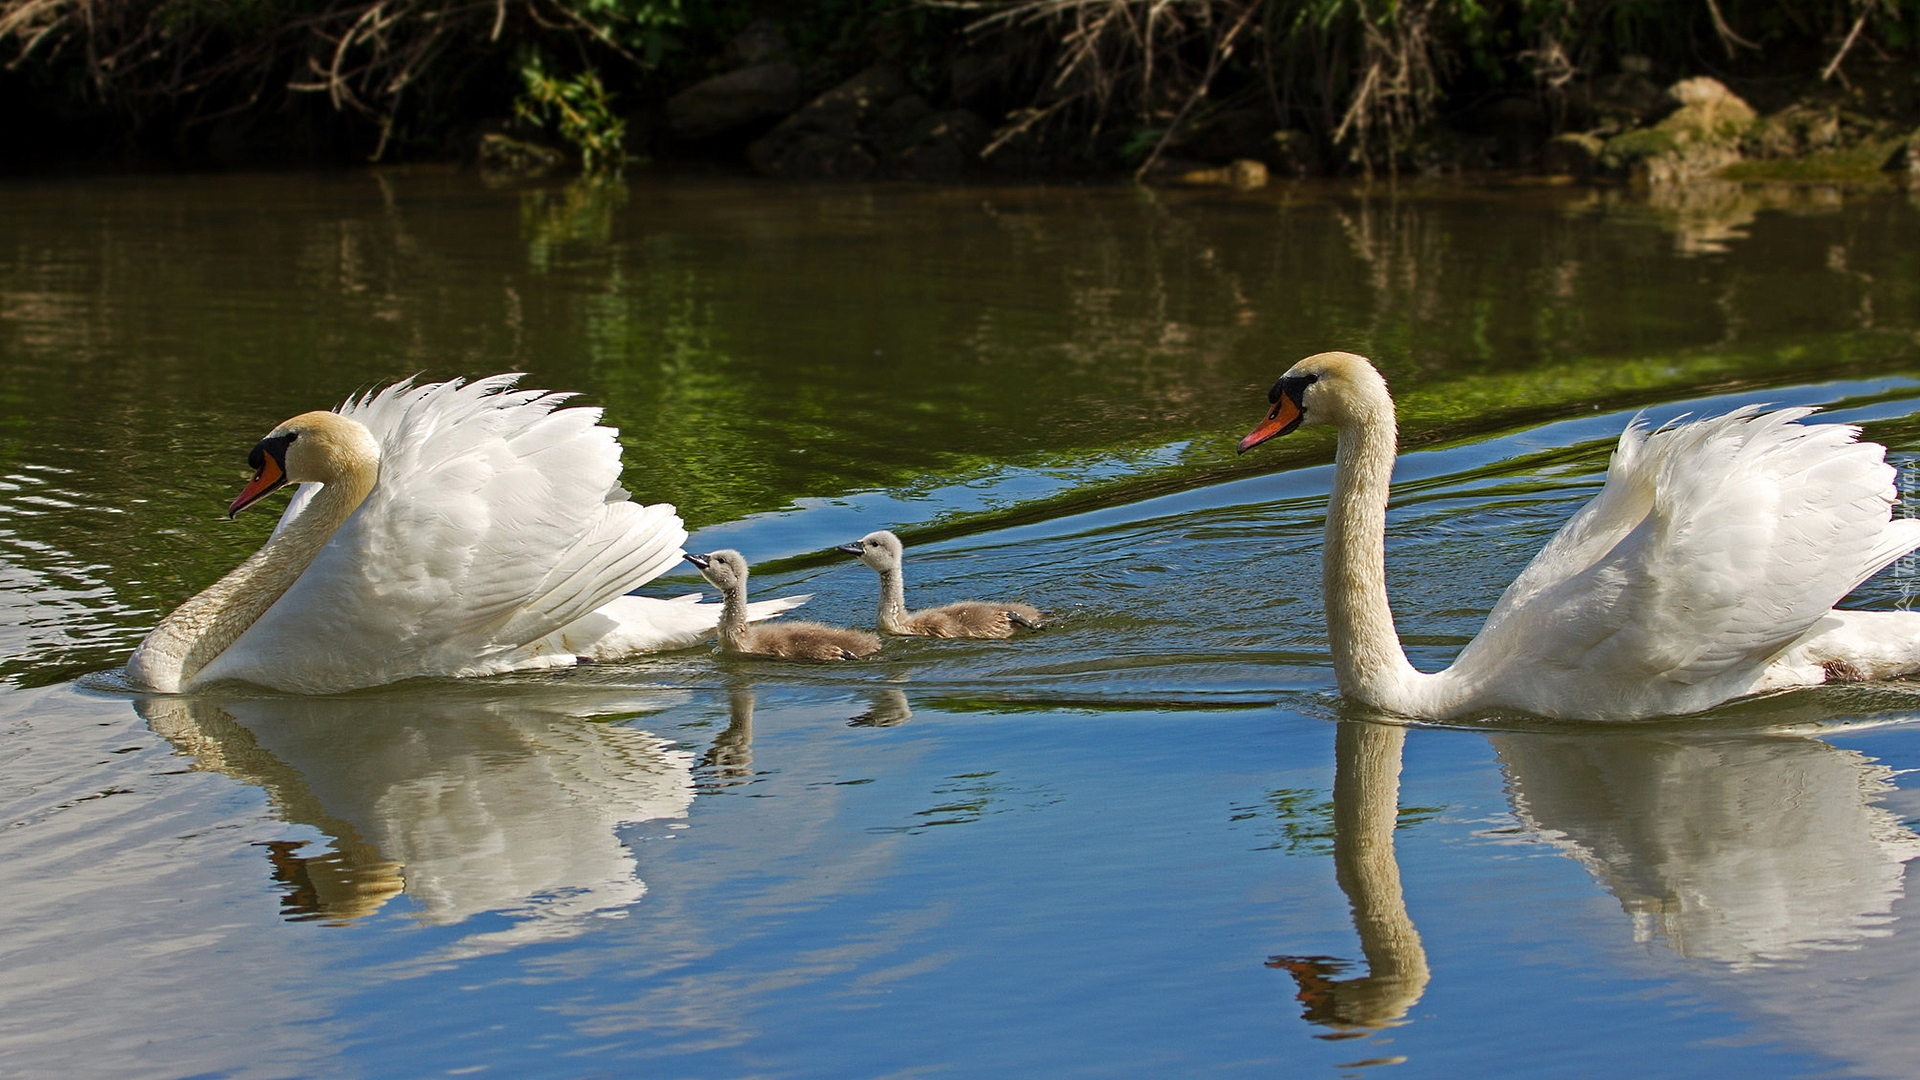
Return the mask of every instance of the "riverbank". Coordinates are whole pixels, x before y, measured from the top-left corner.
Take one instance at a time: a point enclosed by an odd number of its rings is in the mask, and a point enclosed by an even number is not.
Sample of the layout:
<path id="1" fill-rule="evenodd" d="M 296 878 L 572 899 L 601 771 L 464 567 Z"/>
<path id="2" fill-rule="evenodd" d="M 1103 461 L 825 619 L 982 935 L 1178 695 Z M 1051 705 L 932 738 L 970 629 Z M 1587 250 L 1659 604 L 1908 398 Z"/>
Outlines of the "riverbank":
<path id="1" fill-rule="evenodd" d="M 1501 173 L 1657 183 L 1702 177 L 1858 180 L 1911 169 L 1920 128 L 1920 58 L 1908 27 L 1920 18 L 1920 0 L 1868 6 L 1825 0 L 1786 5 L 1729 2 L 1647 11 L 1588 11 L 1565 4 L 1394 5 L 1377 11 L 1361 0 L 1198 0 L 1149 4 L 1141 0 L 808 0 L 794 4 L 528 0 L 464 7 L 426 0 L 400 5 L 354 0 L 298 17 L 181 0 L 138 0 L 97 19 L 59 0 L 0 0 L 0 48 L 13 50 L 0 82 L 0 169 L 302 167 L 456 159 L 514 175 L 615 170 L 637 161 L 672 169 L 720 168 L 785 179 L 898 179 L 931 182 L 1134 177 L 1151 182 L 1249 185 L 1308 176 Z"/>

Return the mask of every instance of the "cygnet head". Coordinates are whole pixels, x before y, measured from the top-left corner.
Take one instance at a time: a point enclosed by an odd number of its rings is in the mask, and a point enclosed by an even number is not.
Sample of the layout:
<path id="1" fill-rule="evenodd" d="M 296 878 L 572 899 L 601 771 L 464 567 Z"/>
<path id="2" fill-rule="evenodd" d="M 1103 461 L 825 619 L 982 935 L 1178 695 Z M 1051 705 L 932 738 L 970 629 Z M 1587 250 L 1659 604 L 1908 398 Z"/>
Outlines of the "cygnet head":
<path id="1" fill-rule="evenodd" d="M 1272 407 L 1267 417 L 1237 445 L 1242 453 L 1272 438 L 1289 433 L 1301 426 L 1319 424 L 1342 426 L 1371 418 L 1383 406 L 1391 410 L 1391 399 L 1384 379 L 1368 360 L 1355 354 L 1335 351 L 1313 355 L 1294 364 L 1270 389 L 1269 397 Z"/>
<path id="2" fill-rule="evenodd" d="M 900 568 L 903 558 L 903 544 L 893 532 L 880 530 L 868 534 L 858 541 L 840 546 L 837 550 L 856 555 L 864 563 L 874 570 L 883 573 Z"/>
<path id="3" fill-rule="evenodd" d="M 744 588 L 748 575 L 748 563 L 738 551 L 730 549 L 722 549 L 706 554 L 689 553 L 685 555 L 686 560 L 696 566 L 710 583 L 725 592 Z"/>
<path id="4" fill-rule="evenodd" d="M 350 477 L 365 480 L 369 485 L 378 465 L 380 448 L 368 429 L 358 421 L 328 411 L 313 411 L 296 416 L 275 428 L 250 451 L 247 462 L 256 474 L 229 506 L 229 518 L 288 483 L 334 483 Z"/>

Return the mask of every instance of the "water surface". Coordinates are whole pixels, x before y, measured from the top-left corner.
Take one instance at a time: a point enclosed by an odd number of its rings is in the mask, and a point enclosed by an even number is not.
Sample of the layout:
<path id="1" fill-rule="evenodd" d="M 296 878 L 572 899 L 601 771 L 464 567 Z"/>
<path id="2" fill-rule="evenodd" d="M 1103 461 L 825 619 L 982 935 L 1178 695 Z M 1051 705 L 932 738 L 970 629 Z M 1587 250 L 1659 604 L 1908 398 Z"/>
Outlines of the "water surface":
<path id="1" fill-rule="evenodd" d="M 1659 420 L 1755 401 L 1820 405 L 1886 444 L 1906 475 L 1920 450 L 1920 207 L 1901 193 L 1722 188 L 1661 200 L 1619 192 L 1286 186 L 1250 195 L 1080 188 L 789 187 L 640 177 L 626 186 L 495 186 L 454 171 L 10 181 L 0 205 L 0 1072 L 25 1076 L 278 1076 L 1485 1075 L 1911 1075 L 1920 945 L 1903 882 L 1917 852 L 1920 691 L 1900 684 L 1804 692 L 1626 728 L 1486 717 L 1451 727 L 1394 727 L 1337 700 L 1315 593 L 1331 445 L 1310 432 L 1234 457 L 1273 377 L 1301 354 L 1339 346 L 1375 357 L 1403 406 L 1388 576 L 1415 663 L 1444 665 L 1525 561 L 1599 484 L 1612 441 L 1637 410 Z M 702 649 L 549 676 L 419 683 L 320 699 L 245 690 L 149 699 L 118 690 L 109 673 L 158 617 L 260 544 L 273 514 L 223 519 L 250 445 L 281 419 L 395 378 L 499 372 L 579 393 L 622 430 L 631 489 L 681 507 L 697 549 L 734 545 L 754 560 L 756 595 L 812 592 L 811 617 L 870 625 L 875 579 L 830 547 L 882 526 L 906 535 L 913 598 L 1024 597 L 1058 616 L 1050 630 L 1011 642 L 893 642 L 875 663 L 821 667 L 717 659 Z M 1903 561 L 1851 602 L 1905 607 L 1916 569 Z M 661 596 L 699 587 L 690 571 L 650 587 Z"/>

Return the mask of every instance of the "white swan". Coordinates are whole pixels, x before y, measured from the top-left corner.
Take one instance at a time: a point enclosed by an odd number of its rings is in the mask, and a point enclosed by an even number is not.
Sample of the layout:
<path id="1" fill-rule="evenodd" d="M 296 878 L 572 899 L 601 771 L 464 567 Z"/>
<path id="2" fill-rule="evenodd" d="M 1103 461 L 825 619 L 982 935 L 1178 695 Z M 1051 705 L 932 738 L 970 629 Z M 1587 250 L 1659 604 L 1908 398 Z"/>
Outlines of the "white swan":
<path id="1" fill-rule="evenodd" d="M 1835 610 L 1833 606 L 1867 578 L 1920 544 L 1920 520 L 1890 518 L 1896 494 L 1882 446 L 1857 440 L 1858 429 L 1843 425 L 1801 425 L 1807 407 L 1761 413 L 1753 406 L 1716 418 L 1650 431 L 1636 421 L 1623 433 L 1601 492 L 1560 530 L 1504 593 L 1481 630 L 1448 669 L 1427 675 L 1410 666 L 1394 628 L 1384 580 L 1384 522 L 1397 437 L 1393 404 L 1383 377 L 1361 356 L 1331 351 L 1300 360 L 1273 386 L 1269 416 L 1239 443 L 1241 452 L 1306 423 L 1334 426 L 1338 443 L 1324 545 L 1323 586 L 1331 649 L 1341 692 L 1369 706 L 1415 718 L 1441 719 L 1503 708 L 1554 717 L 1617 720 L 1696 712 L 1736 697 L 1837 680 L 1879 679 L 1920 671 L 1920 613 Z"/>
<path id="2" fill-rule="evenodd" d="M 410 380 L 349 400 L 334 412 L 307 412 L 275 428 L 248 456 L 256 475 L 229 507 L 230 517 L 287 483 L 302 484 L 268 542 L 239 567 L 168 615 L 135 650 L 125 669 L 130 683 L 169 694 L 231 679 L 304 694 L 334 692 L 422 676 L 467 676 L 563 666 L 693 645 L 716 627 L 722 605 L 622 595 L 676 565 L 687 533 L 671 504 L 638 505 L 618 483 L 621 462 L 616 430 L 598 424 L 599 409 L 558 407 L 570 394 L 511 389 L 519 375 L 499 375 L 464 384 L 458 380 L 415 387 Z M 765 602 L 752 615 L 763 618 L 803 602 L 804 597 Z"/>

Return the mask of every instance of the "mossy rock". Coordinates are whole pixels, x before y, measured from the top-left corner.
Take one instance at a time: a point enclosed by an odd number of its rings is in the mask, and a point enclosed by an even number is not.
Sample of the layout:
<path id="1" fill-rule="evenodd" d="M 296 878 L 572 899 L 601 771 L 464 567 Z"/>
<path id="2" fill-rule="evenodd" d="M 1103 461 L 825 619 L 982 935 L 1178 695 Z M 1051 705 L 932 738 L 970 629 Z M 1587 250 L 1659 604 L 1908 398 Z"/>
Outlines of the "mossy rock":
<path id="1" fill-rule="evenodd" d="M 1667 92 L 1681 107 L 1652 127 L 1619 134 L 1607 142 L 1602 164 L 1609 170 L 1630 172 L 1634 177 L 1656 184 L 1677 182 L 1715 175 L 1741 159 L 1740 143 L 1758 120 L 1751 107 L 1712 78 L 1699 77 L 1676 82 Z"/>
<path id="2" fill-rule="evenodd" d="M 1603 153 L 1612 163 L 1627 164 L 1646 158 L 1674 152 L 1681 146 L 1674 132 L 1658 127 L 1625 132 L 1608 139 L 1605 143 Z"/>
<path id="3" fill-rule="evenodd" d="M 1884 168 L 1903 142 L 1899 138 L 1868 141 L 1843 149 L 1814 152 L 1797 157 L 1760 160 L 1743 160 L 1727 167 L 1719 173 L 1724 179 L 1746 181 L 1828 182 L 1870 182 L 1884 179 Z"/>

